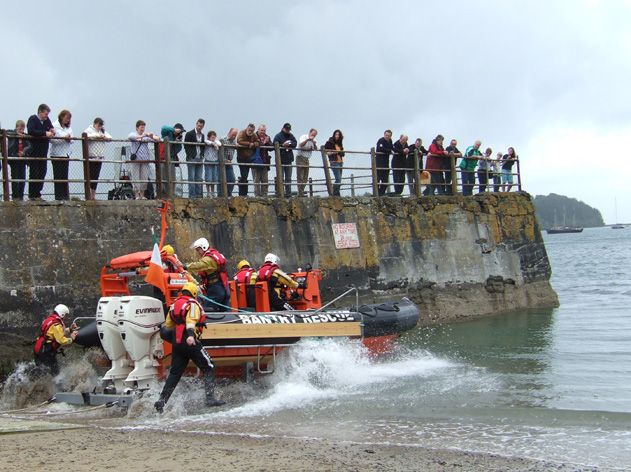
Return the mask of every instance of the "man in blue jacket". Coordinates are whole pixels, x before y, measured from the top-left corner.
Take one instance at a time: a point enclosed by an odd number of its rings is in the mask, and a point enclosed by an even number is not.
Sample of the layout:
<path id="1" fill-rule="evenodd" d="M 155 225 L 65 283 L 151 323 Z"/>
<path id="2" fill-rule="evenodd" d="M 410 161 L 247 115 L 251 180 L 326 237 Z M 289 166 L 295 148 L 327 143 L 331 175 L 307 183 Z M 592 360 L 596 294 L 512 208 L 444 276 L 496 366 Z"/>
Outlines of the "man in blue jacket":
<path id="1" fill-rule="evenodd" d="M 49 118 L 50 108 L 45 104 L 40 104 L 36 115 L 30 116 L 27 123 L 27 134 L 37 139 L 31 139 L 29 157 L 36 158 L 29 161 L 29 187 L 28 192 L 30 200 L 42 200 L 41 196 L 47 169 L 47 159 L 49 144 L 49 138 L 54 137 L 55 133 L 53 125 Z M 32 180 L 39 180 L 37 183 Z"/>
<path id="2" fill-rule="evenodd" d="M 291 166 L 294 161 L 294 156 L 292 148 L 296 148 L 297 144 L 297 140 L 291 132 L 291 123 L 285 123 L 279 133 L 275 136 L 273 141 L 274 143 L 278 142 L 281 148 L 280 152 L 283 175 L 285 186 L 285 196 L 287 197 L 291 196 L 292 168 Z"/>

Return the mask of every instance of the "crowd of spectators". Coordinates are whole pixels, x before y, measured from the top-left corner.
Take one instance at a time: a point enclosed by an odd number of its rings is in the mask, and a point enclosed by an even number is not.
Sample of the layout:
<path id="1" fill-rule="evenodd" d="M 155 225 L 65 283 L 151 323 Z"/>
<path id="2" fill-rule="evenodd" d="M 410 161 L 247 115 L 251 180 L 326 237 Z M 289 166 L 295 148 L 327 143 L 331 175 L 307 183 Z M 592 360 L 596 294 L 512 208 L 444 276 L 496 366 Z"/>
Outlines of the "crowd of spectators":
<path id="1" fill-rule="evenodd" d="M 147 131 L 144 120 L 138 120 L 134 130 L 126 137 L 129 142 L 127 160 L 134 197 L 138 199 L 152 198 L 153 162 L 158 162 L 163 176 L 169 172 L 173 180 L 188 182 L 188 198 L 224 196 L 221 183 L 225 179 L 227 196 L 232 196 L 235 185 L 240 196 L 248 196 L 251 172 L 255 196 L 268 196 L 269 176 L 274 145 L 278 145 L 285 196 L 291 196 L 293 169 L 296 168 L 297 196 L 306 196 L 312 153 L 320 148 L 317 143 L 318 131 L 312 128 L 296 139 L 290 123 L 285 123 L 273 138 L 268 135 L 266 125 L 249 124 L 243 129 L 231 128 L 221 139 L 215 130 L 204 132 L 205 120 L 200 118 L 188 133 L 181 123 L 162 126 L 160 135 Z M 445 148 L 443 135 L 435 136 L 427 150 L 419 137 L 411 145 L 405 133 L 393 142 L 391 130 L 386 130 L 375 146 L 377 195 L 402 195 L 407 184 L 410 194 L 414 193 L 415 186 L 419 181 L 424 185 L 423 195 L 452 195 L 453 166 L 458 165 L 463 195 L 471 195 L 476 187 L 479 193 L 490 191 L 510 191 L 513 185 L 513 166 L 519 158 L 511 146 L 505 154 L 499 152 L 494 159 L 491 147 L 481 152 L 481 141 L 477 140 L 462 153 L 455 138 Z M 23 200 L 28 181 L 28 199 L 41 200 L 49 159 L 52 164 L 55 200 L 66 200 L 70 198 L 68 178 L 74 134 L 71 126 L 72 114 L 67 110 L 62 110 L 54 123 L 49 119 L 50 108 L 43 103 L 25 124 L 21 119 L 9 134 L 8 145 L 12 200 Z M 113 139 L 105 130 L 103 119 L 97 117 L 84 132 L 88 139 L 90 197 L 94 200 L 105 153 L 105 142 Z M 332 195 L 340 197 L 345 154 L 343 132 L 336 128 L 323 147 L 331 174 Z M 181 178 L 180 154 L 183 149 L 188 178 Z M 169 146 L 171 167 L 167 169 L 164 154 L 165 146 Z M 184 196 L 182 185 L 177 185 L 174 190 L 175 196 Z M 237 179 L 232 165 L 236 157 L 239 173 Z M 167 194 L 167 184 L 163 178 L 161 191 Z M 220 175 L 220 160 L 224 163 L 225 175 Z M 428 178 L 419 180 L 416 171 Z M 393 191 L 389 192 L 391 174 Z M 155 158 L 151 148 L 157 149 Z"/>

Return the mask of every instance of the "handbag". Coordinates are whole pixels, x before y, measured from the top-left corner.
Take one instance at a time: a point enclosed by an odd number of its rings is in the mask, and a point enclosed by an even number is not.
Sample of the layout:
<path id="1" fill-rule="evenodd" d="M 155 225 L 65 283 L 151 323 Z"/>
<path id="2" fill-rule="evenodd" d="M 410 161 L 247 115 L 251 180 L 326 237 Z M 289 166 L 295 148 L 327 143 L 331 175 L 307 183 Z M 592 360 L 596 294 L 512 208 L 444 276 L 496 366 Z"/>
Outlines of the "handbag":
<path id="1" fill-rule="evenodd" d="M 130 160 L 133 161 L 137 160 L 137 153 L 142 143 L 139 143 L 137 148 L 136 151 L 131 153 L 130 156 Z"/>

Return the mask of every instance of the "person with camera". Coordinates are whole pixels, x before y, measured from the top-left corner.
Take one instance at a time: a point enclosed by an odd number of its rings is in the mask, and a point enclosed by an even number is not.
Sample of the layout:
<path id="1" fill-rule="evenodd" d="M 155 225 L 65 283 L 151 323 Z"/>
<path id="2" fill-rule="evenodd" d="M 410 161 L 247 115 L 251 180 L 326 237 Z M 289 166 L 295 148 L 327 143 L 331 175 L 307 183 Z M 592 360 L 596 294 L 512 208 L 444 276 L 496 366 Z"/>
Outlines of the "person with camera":
<path id="1" fill-rule="evenodd" d="M 105 154 L 105 145 L 104 141 L 110 141 L 113 137 L 104 130 L 104 120 L 98 117 L 93 120 L 93 124 L 88 127 L 84 132 L 88 140 L 89 169 L 90 185 L 90 197 L 93 201 L 96 196 L 96 191 L 101 170 L 102 164 Z"/>
<path id="2" fill-rule="evenodd" d="M 150 161 L 152 161 L 151 155 L 148 143 L 152 142 L 154 143 L 160 141 L 160 137 L 150 132 L 146 131 L 146 123 L 142 120 L 136 121 L 136 130 L 128 135 L 128 139 L 132 142 L 130 148 L 130 174 L 136 199 L 146 199 L 145 195 L 150 177 Z"/>

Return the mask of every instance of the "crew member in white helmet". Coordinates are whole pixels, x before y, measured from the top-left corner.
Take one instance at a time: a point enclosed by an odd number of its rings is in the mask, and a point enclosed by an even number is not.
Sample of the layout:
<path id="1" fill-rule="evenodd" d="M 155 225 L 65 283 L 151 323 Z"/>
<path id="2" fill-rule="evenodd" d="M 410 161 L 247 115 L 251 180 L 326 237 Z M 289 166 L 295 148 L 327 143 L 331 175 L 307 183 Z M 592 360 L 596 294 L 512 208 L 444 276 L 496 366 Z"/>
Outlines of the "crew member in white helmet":
<path id="1" fill-rule="evenodd" d="M 228 276 L 226 264 L 226 258 L 218 251 L 210 246 L 209 241 L 205 238 L 199 238 L 194 242 L 192 246 L 200 257 L 199 260 L 185 265 L 184 268 L 189 271 L 200 276 L 201 280 L 201 286 L 205 292 L 205 296 L 213 302 L 204 303 L 205 308 L 216 311 L 224 311 L 230 307 L 230 295 L 228 283 Z"/>
<path id="2" fill-rule="evenodd" d="M 48 369 L 53 377 L 59 373 L 59 367 L 56 355 L 62 347 L 69 346 L 76 338 L 78 331 L 75 323 L 69 328 L 66 327 L 65 320 L 69 314 L 69 310 L 67 306 L 63 304 L 58 304 L 53 311 L 43 322 L 41 326 L 40 334 L 37 339 L 34 347 L 35 363 Z"/>
<path id="3" fill-rule="evenodd" d="M 284 288 L 294 289 L 301 286 L 287 274 L 280 269 L 278 265 L 280 261 L 277 255 L 268 252 L 264 259 L 264 263 L 260 268 L 258 272 L 258 282 L 264 281 L 268 282 L 270 303 L 270 306 L 274 311 L 287 310 L 286 301 L 283 297 Z"/>

